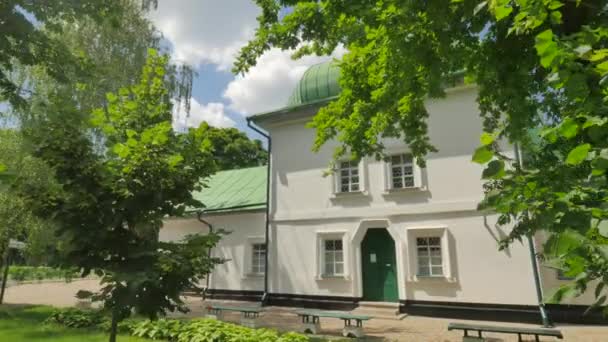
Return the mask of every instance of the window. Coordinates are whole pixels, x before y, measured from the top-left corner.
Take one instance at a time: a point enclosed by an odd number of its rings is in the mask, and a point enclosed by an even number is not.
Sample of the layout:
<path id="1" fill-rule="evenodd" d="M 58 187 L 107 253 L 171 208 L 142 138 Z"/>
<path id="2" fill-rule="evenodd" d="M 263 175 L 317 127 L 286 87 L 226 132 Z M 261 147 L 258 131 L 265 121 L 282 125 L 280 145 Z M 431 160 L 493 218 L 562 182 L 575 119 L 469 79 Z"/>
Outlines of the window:
<path id="1" fill-rule="evenodd" d="M 323 275 L 326 276 L 340 276 L 344 274 L 344 261 L 343 244 L 342 240 L 334 239 L 328 239 L 323 241 L 324 253 L 323 257 L 324 262 Z"/>
<path id="2" fill-rule="evenodd" d="M 416 237 L 417 251 L 417 259 L 418 267 L 417 276 L 442 276 L 444 275 L 442 258 L 441 237 Z"/>
<path id="3" fill-rule="evenodd" d="M 264 274 L 265 270 L 266 245 L 262 243 L 256 243 L 252 245 L 251 274 Z"/>
<path id="4" fill-rule="evenodd" d="M 357 161 L 346 161 L 344 162 L 340 162 L 339 166 L 338 175 L 338 192 L 346 193 L 351 192 L 356 192 L 360 191 L 359 162 Z"/>
<path id="5" fill-rule="evenodd" d="M 411 154 L 399 154 L 391 156 L 390 174 L 391 188 L 395 189 L 410 188 L 415 188 L 415 183 L 414 167 L 413 158 Z"/>

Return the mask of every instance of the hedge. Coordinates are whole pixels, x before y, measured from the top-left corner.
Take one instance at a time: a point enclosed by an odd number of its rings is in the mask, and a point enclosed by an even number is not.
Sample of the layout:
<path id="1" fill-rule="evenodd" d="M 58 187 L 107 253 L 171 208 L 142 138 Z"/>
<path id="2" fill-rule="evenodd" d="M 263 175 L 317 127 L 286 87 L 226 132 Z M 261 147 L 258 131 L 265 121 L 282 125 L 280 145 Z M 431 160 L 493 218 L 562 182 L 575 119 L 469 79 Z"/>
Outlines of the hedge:
<path id="1" fill-rule="evenodd" d="M 253 329 L 242 326 L 213 319 L 204 319 L 182 320 L 175 319 L 143 320 L 128 319 L 119 324 L 119 331 L 136 336 L 151 339 L 178 342 L 310 342 L 309 338 L 303 335 L 292 332 L 281 334 L 275 330 L 261 328 Z M 94 328 L 109 331 L 109 318 L 96 310 L 62 309 L 58 309 L 46 321 L 74 328 Z"/>
<path id="2" fill-rule="evenodd" d="M 27 281 L 51 279 L 64 279 L 69 281 L 80 276 L 79 272 L 77 270 L 69 269 L 68 270 L 43 266 L 9 266 L 9 279 L 17 281 Z"/>

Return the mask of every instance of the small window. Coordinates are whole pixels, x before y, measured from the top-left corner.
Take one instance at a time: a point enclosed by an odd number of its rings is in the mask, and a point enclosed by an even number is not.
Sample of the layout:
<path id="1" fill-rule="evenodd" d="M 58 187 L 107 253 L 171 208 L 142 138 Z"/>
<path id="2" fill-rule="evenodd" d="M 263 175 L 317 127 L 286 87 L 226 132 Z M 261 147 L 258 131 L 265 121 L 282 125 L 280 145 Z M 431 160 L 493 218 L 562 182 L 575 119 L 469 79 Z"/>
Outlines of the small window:
<path id="1" fill-rule="evenodd" d="M 252 245 L 252 249 L 251 274 L 264 274 L 265 270 L 266 244 L 261 243 L 257 243 Z"/>
<path id="2" fill-rule="evenodd" d="M 391 157 L 390 177 L 391 181 L 391 187 L 394 189 L 411 188 L 415 188 L 415 182 L 414 167 L 413 158 L 411 154 L 399 154 Z"/>
<path id="3" fill-rule="evenodd" d="M 417 276 L 443 276 L 444 274 L 442 258 L 441 241 L 441 237 L 416 237 L 417 249 L 417 257 L 418 269 Z"/>
<path id="4" fill-rule="evenodd" d="M 348 161 L 344 162 L 340 162 L 337 176 L 338 184 L 338 192 L 346 193 L 351 192 L 356 192 L 360 191 L 360 187 L 359 162 L 357 161 Z"/>
<path id="5" fill-rule="evenodd" d="M 342 240 L 336 240 L 332 239 L 330 240 L 324 240 L 323 244 L 324 248 L 324 269 L 323 275 L 328 276 L 340 276 L 344 274 L 344 261 L 343 244 Z"/>

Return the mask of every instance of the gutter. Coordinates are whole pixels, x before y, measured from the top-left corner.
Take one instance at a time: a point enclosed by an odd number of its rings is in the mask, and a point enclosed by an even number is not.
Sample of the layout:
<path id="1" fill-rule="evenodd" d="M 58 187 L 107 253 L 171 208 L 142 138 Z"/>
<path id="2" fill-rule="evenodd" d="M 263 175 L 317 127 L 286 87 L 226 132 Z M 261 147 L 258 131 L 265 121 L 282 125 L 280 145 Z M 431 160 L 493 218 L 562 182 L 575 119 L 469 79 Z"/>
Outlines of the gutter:
<path id="1" fill-rule="evenodd" d="M 204 211 L 198 211 L 197 214 L 197 219 L 202 223 L 208 226 L 210 234 L 211 233 L 213 233 L 213 226 L 207 221 L 202 218 Z M 210 285 L 210 279 L 211 273 L 208 273 L 206 277 L 206 284 L 204 289 L 203 290 L 202 297 L 204 301 L 206 299 L 206 295 L 209 289 Z M 210 260 L 211 256 L 211 248 L 209 248 L 208 253 L 208 257 Z"/>
<path id="2" fill-rule="evenodd" d="M 266 251 L 265 256 L 264 289 L 261 301 L 262 307 L 268 303 L 269 286 L 269 280 L 268 276 L 269 270 L 269 227 L 270 205 L 270 184 L 271 162 L 272 140 L 269 134 L 263 131 L 259 128 L 253 125 L 252 118 L 248 117 L 247 120 L 247 126 L 253 130 L 267 139 L 268 145 L 267 175 L 266 184 L 266 198 L 265 233 L 265 241 Z"/>
<path id="3" fill-rule="evenodd" d="M 541 315 L 542 323 L 545 328 L 549 328 L 553 327 L 553 326 L 544 305 L 543 298 L 543 293 L 540 276 L 539 275 L 539 267 L 538 262 L 536 256 L 536 252 L 533 238 L 530 234 L 527 238 L 528 242 L 531 261 L 535 286 L 537 297 L 539 310 Z M 516 161 L 521 169 L 524 169 L 521 153 L 519 146 L 515 143 L 515 157 Z M 526 210 L 526 215 L 530 215 L 529 214 Z"/>

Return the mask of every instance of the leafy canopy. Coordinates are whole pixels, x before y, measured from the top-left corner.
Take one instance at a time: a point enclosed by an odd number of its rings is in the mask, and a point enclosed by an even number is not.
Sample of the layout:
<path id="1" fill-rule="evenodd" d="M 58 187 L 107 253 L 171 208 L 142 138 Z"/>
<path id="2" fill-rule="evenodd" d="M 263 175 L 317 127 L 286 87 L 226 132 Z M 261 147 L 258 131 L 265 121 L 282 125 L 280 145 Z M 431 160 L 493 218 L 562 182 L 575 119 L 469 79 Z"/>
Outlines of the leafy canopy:
<path id="1" fill-rule="evenodd" d="M 58 232 L 67 249 L 63 266 L 81 268 L 84 276 L 92 271 L 102 277 L 103 288 L 92 299 L 104 301 L 104 307 L 112 311 L 113 319 L 111 341 L 115 336 L 117 322 L 130 314 L 134 310 L 153 318 L 167 310 L 186 310 L 179 294 L 186 289 L 196 288 L 201 278 L 211 270 L 220 260 L 208 257 L 208 250 L 216 244 L 219 238 L 218 234 L 189 237 L 180 243 L 158 241 L 158 234 L 165 216 L 182 214 L 186 207 L 200 205 L 192 198 L 191 191 L 200 189 L 200 179 L 209 176 L 217 169 L 212 152 L 212 143 L 207 137 L 209 128 L 206 124 L 182 134 L 176 134 L 172 129 L 172 101 L 164 81 L 167 76 L 168 57 L 151 50 L 138 83 L 107 95 L 107 106 L 94 111 L 89 128 L 69 118 L 63 111 L 73 110 L 72 106 L 63 106 L 65 99 L 56 98 L 57 105 L 49 108 L 49 113 L 32 127 L 24 127 L 26 136 L 33 146 L 34 154 L 53 168 L 61 188 L 54 190 L 43 187 L 22 194 L 41 216 L 54 218 L 59 227 Z M 102 151 L 92 140 L 91 129 L 101 131 Z"/>
<path id="2" fill-rule="evenodd" d="M 605 305 L 608 280 L 608 188 L 608 2 L 604 0 L 448 0 L 426 1 L 386 0 L 381 1 L 345 0 L 257 0 L 262 11 L 255 37 L 241 51 L 234 68 L 234 72 L 246 72 L 264 52 L 273 47 L 296 50 L 294 58 L 309 54 L 327 55 L 342 44 L 348 51 L 339 63 L 341 70 L 339 97 L 320 110 L 311 123 L 317 132 L 314 148 L 318 149 L 331 139 L 339 142 L 335 157 L 351 152 L 355 158 L 367 155 L 383 157 L 385 138 L 402 138 L 422 165 L 427 154 L 436 150 L 428 138 L 426 99 L 444 96 L 445 79 L 460 70 L 466 70 L 466 77 L 477 84 L 479 107 L 484 126 L 480 147 L 474 152 L 473 161 L 487 165 L 482 177 L 486 180 L 487 197 L 482 206 L 499 212 L 501 224 L 514 226 L 504 245 L 544 229 L 552 237 L 545 246 L 544 254 L 576 281 L 560 290 L 555 299 L 584 291 L 591 280 L 599 280 L 595 292 L 598 306 Z M 498 150 L 498 139 L 505 139 L 522 147 L 526 153 L 525 169 Z"/>

